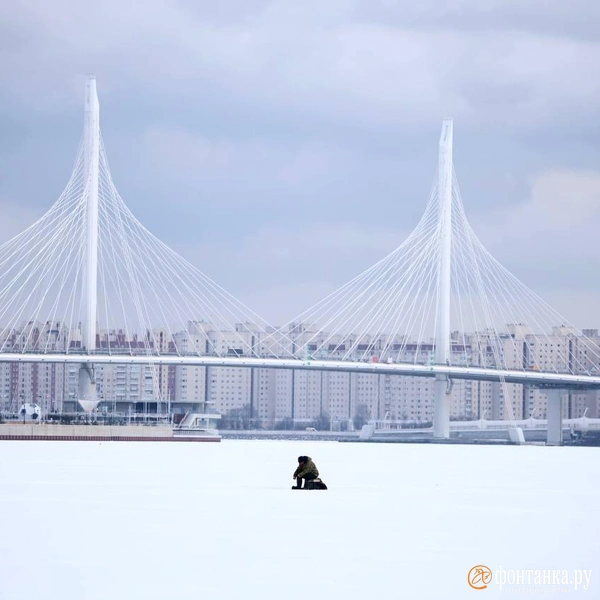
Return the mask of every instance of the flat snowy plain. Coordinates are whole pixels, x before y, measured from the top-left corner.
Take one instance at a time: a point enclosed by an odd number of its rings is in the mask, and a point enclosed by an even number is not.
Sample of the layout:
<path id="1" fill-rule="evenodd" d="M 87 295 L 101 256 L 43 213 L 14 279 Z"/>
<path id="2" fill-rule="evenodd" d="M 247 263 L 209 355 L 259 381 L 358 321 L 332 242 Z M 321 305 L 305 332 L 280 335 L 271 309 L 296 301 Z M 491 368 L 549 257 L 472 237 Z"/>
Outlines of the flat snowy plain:
<path id="1" fill-rule="evenodd" d="M 472 590 L 466 581 L 470 568 L 481 563 L 493 569 L 592 569 L 589 589 L 538 595 L 600 598 L 600 448 L 460 446 L 281 441 L 224 441 L 219 444 L 187 443 L 0 442 L 0 599 L 121 600 L 178 599 L 351 599 L 358 598 L 455 599 L 533 596 L 513 586 L 492 583 L 483 591 Z M 329 487 L 329 491 L 291 491 L 292 475 L 299 454 L 311 455 Z"/>

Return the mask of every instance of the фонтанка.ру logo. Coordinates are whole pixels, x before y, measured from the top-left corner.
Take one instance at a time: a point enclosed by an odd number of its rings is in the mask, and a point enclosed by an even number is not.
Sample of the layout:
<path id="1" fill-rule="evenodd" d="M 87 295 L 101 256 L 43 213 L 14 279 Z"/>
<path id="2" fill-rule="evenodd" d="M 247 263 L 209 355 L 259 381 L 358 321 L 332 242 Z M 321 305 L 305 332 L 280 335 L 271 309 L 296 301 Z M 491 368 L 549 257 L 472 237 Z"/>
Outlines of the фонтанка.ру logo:
<path id="1" fill-rule="evenodd" d="M 487 584 L 491 583 L 492 579 L 492 573 L 491 569 L 484 565 L 476 565 L 469 570 L 468 577 L 468 583 L 473 589 L 480 590 L 487 588 Z"/>

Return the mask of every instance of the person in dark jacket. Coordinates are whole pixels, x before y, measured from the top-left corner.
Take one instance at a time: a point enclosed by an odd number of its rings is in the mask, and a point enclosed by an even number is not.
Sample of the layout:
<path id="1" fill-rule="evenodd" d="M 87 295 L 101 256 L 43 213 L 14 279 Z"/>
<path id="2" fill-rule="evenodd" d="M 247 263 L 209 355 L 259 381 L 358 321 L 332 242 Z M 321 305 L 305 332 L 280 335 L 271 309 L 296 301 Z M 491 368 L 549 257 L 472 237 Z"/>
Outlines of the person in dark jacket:
<path id="1" fill-rule="evenodd" d="M 319 477 L 319 472 L 315 464 L 309 456 L 298 456 L 298 462 L 299 464 L 293 475 L 296 480 L 296 485 L 291 489 L 302 489 L 302 480 L 313 480 Z"/>

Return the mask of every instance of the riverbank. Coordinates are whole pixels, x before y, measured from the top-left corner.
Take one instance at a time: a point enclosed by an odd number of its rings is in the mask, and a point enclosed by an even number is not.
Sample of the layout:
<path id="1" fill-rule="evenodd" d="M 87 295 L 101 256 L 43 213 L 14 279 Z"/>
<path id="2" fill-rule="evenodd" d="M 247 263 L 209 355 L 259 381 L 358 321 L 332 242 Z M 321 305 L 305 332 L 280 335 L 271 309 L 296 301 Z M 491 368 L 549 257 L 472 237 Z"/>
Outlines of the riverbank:
<path id="1" fill-rule="evenodd" d="M 208 433 L 200 430 L 196 431 L 193 430 L 175 433 L 170 425 L 132 425 L 120 426 L 98 425 L 69 425 L 49 423 L 5 423 L 0 425 L 0 441 L 122 441 L 183 442 L 220 442 L 220 436 Z"/>

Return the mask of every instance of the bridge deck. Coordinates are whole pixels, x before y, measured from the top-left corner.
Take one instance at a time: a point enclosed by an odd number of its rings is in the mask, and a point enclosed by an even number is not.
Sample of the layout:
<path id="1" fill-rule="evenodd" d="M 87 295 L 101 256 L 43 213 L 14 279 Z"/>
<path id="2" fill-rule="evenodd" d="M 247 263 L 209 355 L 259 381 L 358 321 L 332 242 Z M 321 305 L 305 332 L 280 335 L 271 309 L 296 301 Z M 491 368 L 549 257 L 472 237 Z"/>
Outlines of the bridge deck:
<path id="1" fill-rule="evenodd" d="M 243 357 L 224 357 L 189 355 L 132 355 L 1 353 L 0 362 L 29 363 L 108 364 L 156 364 L 192 366 L 293 369 L 372 374 L 391 374 L 424 377 L 434 377 L 440 373 L 455 379 L 497 381 L 563 388 L 593 389 L 600 388 L 600 376 L 577 374 L 468 367 L 441 365 L 427 365 L 396 363 L 375 363 L 327 360 L 309 360 Z"/>

